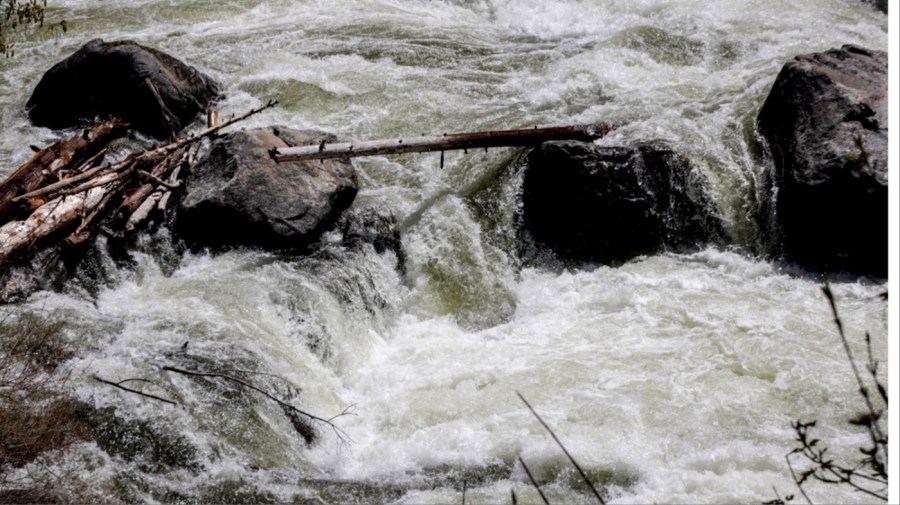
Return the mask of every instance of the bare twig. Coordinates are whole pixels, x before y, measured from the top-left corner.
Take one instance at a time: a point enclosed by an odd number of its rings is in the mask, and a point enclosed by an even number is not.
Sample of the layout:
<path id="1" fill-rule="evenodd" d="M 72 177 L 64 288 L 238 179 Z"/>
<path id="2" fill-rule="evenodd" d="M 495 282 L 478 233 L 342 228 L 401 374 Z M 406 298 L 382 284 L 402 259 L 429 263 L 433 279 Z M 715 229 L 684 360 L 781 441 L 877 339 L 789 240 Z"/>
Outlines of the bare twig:
<path id="1" fill-rule="evenodd" d="M 876 421 L 880 417 L 880 413 L 876 411 L 871 400 L 869 392 L 857 367 L 847 339 L 844 332 L 842 322 L 838 314 L 834 296 L 827 282 L 822 290 L 829 302 L 834 316 L 834 321 L 838 329 L 841 341 L 859 388 L 859 391 L 864 400 L 872 422 L 867 423 L 874 450 L 883 449 L 885 453 L 885 461 L 887 454 L 887 449 L 886 438 L 882 432 L 880 427 Z M 873 453 L 872 458 L 877 470 L 885 479 L 887 478 L 886 469 L 878 461 Z"/>
<path id="2" fill-rule="evenodd" d="M 872 377 L 880 396 L 884 402 L 886 407 L 888 404 L 888 396 L 886 390 L 879 380 L 877 373 L 878 369 L 878 361 L 875 360 L 872 348 L 871 337 L 868 330 L 865 335 L 866 339 L 868 358 L 868 365 L 867 367 Z"/>
<path id="3" fill-rule="evenodd" d="M 283 408 L 304 416 L 312 420 L 328 425 L 343 442 L 348 439 L 347 435 L 333 423 L 333 420 L 344 415 L 348 415 L 352 410 L 352 406 L 347 408 L 341 413 L 328 419 L 325 419 L 303 411 L 284 401 L 278 398 L 266 391 L 248 382 L 233 376 L 225 374 L 213 372 L 202 372 L 186 370 L 169 366 L 163 366 L 161 370 L 169 371 L 189 376 L 201 377 L 218 378 L 230 381 L 257 392 L 276 403 Z"/>
<path id="4" fill-rule="evenodd" d="M 152 182 L 160 186 L 162 186 L 168 189 L 176 189 L 181 185 L 177 182 L 171 182 L 165 181 L 146 171 L 138 169 L 136 173 L 140 176 L 147 179 Z"/>
<path id="5" fill-rule="evenodd" d="M 110 163 L 105 163 L 76 175 L 48 185 L 31 192 L 18 196 L 12 199 L 13 202 L 29 199 L 50 194 L 63 188 L 69 187 L 76 183 L 90 178 L 104 171 L 111 169 Z"/>
<path id="6" fill-rule="evenodd" d="M 107 380 L 95 375 L 92 377 L 98 381 L 125 391 L 167 403 L 167 404 L 176 405 L 178 404 L 175 402 L 158 396 L 132 389 L 122 385 L 122 382 L 136 379 L 127 379 L 118 383 Z"/>
<path id="7" fill-rule="evenodd" d="M 517 391 L 516 393 L 535 417 L 549 433 L 565 454 L 569 460 L 577 470 L 584 481 L 592 491 L 595 496 L 601 505 L 605 505 L 605 501 L 591 482 L 582 468 L 571 455 L 553 431 L 537 413 L 534 409 L 521 393 Z"/>
<path id="8" fill-rule="evenodd" d="M 806 493 L 802 486 L 804 479 L 799 479 L 794 469 L 791 461 L 790 456 L 798 452 L 796 448 L 795 450 L 785 456 L 786 461 L 793 480 L 797 486 L 803 496 L 806 500 L 809 505 L 813 505 L 812 501 Z"/>
<path id="9" fill-rule="evenodd" d="M 883 432 L 880 424 L 884 411 L 876 411 L 870 393 L 856 364 L 837 309 L 834 296 L 827 282 L 822 290 L 829 302 L 843 347 L 867 409 L 862 419 L 851 423 L 866 425 L 873 446 L 858 448 L 865 457 L 861 459 L 853 466 L 843 466 L 835 462 L 819 439 L 811 438 L 810 431 L 817 423 L 797 421 L 792 423 L 799 446 L 786 455 L 786 460 L 795 483 L 809 504 L 813 503 L 802 486 L 811 477 L 820 482 L 829 484 L 846 485 L 854 490 L 885 501 L 889 498 L 887 491 L 888 479 L 887 467 L 888 461 L 887 435 Z M 870 335 L 866 333 L 868 360 L 867 368 L 886 406 L 886 392 L 878 377 L 878 364 L 873 355 Z M 798 476 L 792 465 L 791 456 L 799 454 L 813 464 Z"/>
<path id="10" fill-rule="evenodd" d="M 807 423 L 798 421 L 793 424 L 800 446 L 789 453 L 786 457 L 793 479 L 808 502 L 812 503 L 802 487 L 806 480 L 811 477 L 823 483 L 848 485 L 855 490 L 885 501 L 889 500 L 888 496 L 871 490 L 860 485 L 856 480 L 862 479 L 875 482 L 883 486 L 887 486 L 887 478 L 880 478 L 863 474 L 859 472 L 863 465 L 868 464 L 875 466 L 878 462 L 873 462 L 874 456 L 854 468 L 846 468 L 836 464 L 832 458 L 826 454 L 828 449 L 819 447 L 820 439 L 810 439 L 808 430 L 816 425 L 815 421 Z M 814 464 L 812 468 L 803 472 L 798 479 L 791 465 L 790 456 L 800 453 Z"/>

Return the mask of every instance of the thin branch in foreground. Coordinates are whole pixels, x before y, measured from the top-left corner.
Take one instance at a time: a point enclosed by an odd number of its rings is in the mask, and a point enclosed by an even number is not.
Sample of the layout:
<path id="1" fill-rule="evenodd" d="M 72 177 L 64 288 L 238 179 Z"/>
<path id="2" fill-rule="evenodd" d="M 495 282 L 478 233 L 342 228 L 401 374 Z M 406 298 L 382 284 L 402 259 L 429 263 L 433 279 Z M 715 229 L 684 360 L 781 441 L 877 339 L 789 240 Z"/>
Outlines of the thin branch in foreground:
<path id="1" fill-rule="evenodd" d="M 865 335 L 866 339 L 868 358 L 868 363 L 867 367 L 871 375 L 879 393 L 886 406 L 888 405 L 888 396 L 884 385 L 880 382 L 877 374 L 878 370 L 878 361 L 874 359 L 874 356 L 872 348 L 871 336 L 867 330 Z"/>
<path id="2" fill-rule="evenodd" d="M 806 423 L 798 421 L 791 424 L 795 430 L 800 447 L 796 448 L 785 456 L 794 481 L 808 502 L 813 504 L 802 487 L 806 480 L 812 477 L 816 480 L 828 484 L 843 484 L 849 486 L 853 489 L 884 501 L 888 501 L 888 495 L 876 492 L 861 485 L 858 480 L 875 482 L 887 489 L 887 477 L 880 478 L 878 464 L 874 460 L 874 448 L 872 452 L 862 451 L 871 457 L 852 468 L 844 467 L 835 463 L 831 456 L 827 454 L 828 449 L 821 446 L 819 439 L 811 439 L 808 431 L 816 425 L 815 421 Z M 805 471 L 798 477 L 794 471 L 789 457 L 798 453 L 808 460 L 813 463 L 813 467 Z M 869 475 L 859 472 L 863 466 L 872 466 L 876 473 Z"/>
<path id="3" fill-rule="evenodd" d="M 809 505 L 813 505 L 812 501 L 806 493 L 802 486 L 803 481 L 806 477 L 802 479 L 798 478 L 789 457 L 799 451 L 795 449 L 795 450 L 785 456 L 786 461 L 793 480 L 797 486 L 803 496 L 806 500 Z"/>
<path id="4" fill-rule="evenodd" d="M 761 505 L 786 505 L 787 502 L 793 500 L 794 496 L 792 495 L 788 495 L 782 498 L 775 487 L 776 486 L 772 486 L 772 489 L 775 495 L 774 499 L 762 503 Z"/>
<path id="5" fill-rule="evenodd" d="M 117 388 L 128 392 L 160 401 L 169 404 L 178 406 L 179 405 L 175 402 L 158 396 L 132 389 L 122 385 L 123 382 L 135 380 L 140 380 L 138 379 L 127 379 L 117 383 L 102 378 L 94 374 L 93 378 L 100 382 Z"/>
<path id="6" fill-rule="evenodd" d="M 345 415 L 349 415 L 352 411 L 352 406 L 347 408 L 342 412 L 328 419 L 325 419 L 303 411 L 284 401 L 278 398 L 266 391 L 250 383 L 243 380 L 226 374 L 211 372 L 202 372 L 186 370 L 164 365 L 161 370 L 177 373 L 188 376 L 199 377 L 218 378 L 230 381 L 257 392 L 276 403 L 283 408 L 304 416 L 312 420 L 328 425 L 338 437 L 342 441 L 350 440 L 347 434 L 334 424 L 332 420 Z"/>
<path id="7" fill-rule="evenodd" d="M 516 393 L 520 399 L 524 402 L 526 406 L 535 417 L 549 433 L 562 450 L 569 460 L 577 470 L 584 481 L 592 491 L 595 496 L 601 505 L 605 505 L 605 501 L 591 482 L 582 468 L 571 455 L 553 431 L 544 421 L 520 392 L 516 391 Z"/>
<path id="8" fill-rule="evenodd" d="M 523 459 L 519 455 L 518 460 L 522 466 L 526 473 L 529 479 L 541 497 L 545 505 L 551 505 L 541 489 L 528 468 Z"/>
<path id="9" fill-rule="evenodd" d="M 871 420 L 867 425 L 873 445 L 872 461 L 879 476 L 887 480 L 888 475 L 884 464 L 880 463 L 875 453 L 880 449 L 884 452 L 886 463 L 887 459 L 887 439 L 877 422 L 882 413 L 876 411 L 870 397 L 870 393 L 863 380 L 862 376 L 857 367 L 840 319 L 833 294 L 827 282 L 821 289 L 829 301 L 841 341 L 859 388 L 860 393 L 864 400 Z M 878 383 L 876 376 L 875 382 Z"/>

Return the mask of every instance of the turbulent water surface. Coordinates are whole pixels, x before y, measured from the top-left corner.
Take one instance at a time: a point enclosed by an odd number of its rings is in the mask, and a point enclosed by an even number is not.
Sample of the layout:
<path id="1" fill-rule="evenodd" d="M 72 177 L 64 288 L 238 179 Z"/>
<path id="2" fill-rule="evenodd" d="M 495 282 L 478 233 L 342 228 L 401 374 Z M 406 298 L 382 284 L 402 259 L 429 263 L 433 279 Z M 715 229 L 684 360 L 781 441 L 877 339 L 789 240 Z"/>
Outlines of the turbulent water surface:
<path id="1" fill-rule="evenodd" d="M 731 246 L 638 258 L 622 266 L 565 270 L 520 264 L 515 245 L 519 150 L 448 154 L 443 170 L 434 154 L 356 160 L 362 188 L 354 206 L 375 205 L 395 213 L 401 222 L 407 271 L 398 274 L 393 255 L 349 251 L 332 242 L 313 257 L 295 258 L 254 251 L 170 256 L 165 235 L 148 237 L 129 265 L 117 264 L 102 248 L 64 290 L 33 294 L 25 309 L 63 320 L 84 352 L 66 364 L 79 396 L 126 422 L 149 422 L 175 456 L 158 465 L 89 443 L 76 446 L 57 460 L 114 501 L 266 501 L 446 503 L 484 503 L 508 502 L 512 489 L 523 504 L 540 500 L 516 458 L 523 458 L 552 503 L 594 502 L 562 453 L 516 395 L 520 391 L 548 422 L 612 503 L 757 503 L 795 492 L 783 457 L 793 446 L 792 419 L 819 420 L 819 434 L 838 455 L 854 457 L 867 435 L 846 421 L 862 408 L 818 278 L 766 259 L 770 248 L 766 157 L 754 129 L 755 117 L 781 65 L 795 55 L 852 43 L 886 51 L 888 18 L 859 2 L 838 0 L 775 1 L 433 0 L 262 1 L 240 0 L 51 0 L 48 16 L 67 19 L 70 30 L 58 37 L 19 41 L 14 58 L 0 60 L 0 173 L 7 174 L 30 156 L 29 144 L 45 145 L 61 134 L 29 125 L 23 107 L 42 72 L 92 38 L 130 38 L 171 53 L 224 83 L 223 117 L 277 98 L 281 104 L 245 123 L 322 129 L 350 139 L 609 121 L 627 124 L 601 142 L 667 141 L 690 158 L 723 220 Z M 865 356 L 864 331 L 871 332 L 876 358 L 886 360 L 887 321 L 884 280 L 841 277 L 830 279 L 855 353 Z M 322 418 L 347 411 L 334 421 L 340 432 L 319 426 L 320 442 L 309 447 L 279 405 L 236 384 L 163 371 L 164 366 L 195 370 L 228 370 Z M 144 391 L 179 401 L 177 408 L 92 381 L 93 373 L 114 380 L 142 377 Z M 810 486 L 811 498 L 823 502 L 862 502 L 866 497 L 842 488 Z"/>

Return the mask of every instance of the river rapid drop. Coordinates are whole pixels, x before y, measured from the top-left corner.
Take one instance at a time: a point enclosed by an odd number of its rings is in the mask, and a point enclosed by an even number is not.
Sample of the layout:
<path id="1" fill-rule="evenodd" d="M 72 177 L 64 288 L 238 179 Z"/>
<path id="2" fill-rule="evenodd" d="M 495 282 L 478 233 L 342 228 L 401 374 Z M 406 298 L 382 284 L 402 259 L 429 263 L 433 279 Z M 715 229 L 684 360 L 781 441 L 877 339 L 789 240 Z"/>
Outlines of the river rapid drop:
<path id="1" fill-rule="evenodd" d="M 393 212 L 400 221 L 407 271 L 398 273 L 393 255 L 344 249 L 329 236 L 321 253 L 299 258 L 248 250 L 171 257 L 167 235 L 147 236 L 126 266 L 99 247 L 77 278 L 61 289 L 37 292 L 21 309 L 64 321 L 83 352 L 66 364 L 77 396 L 99 408 L 112 407 L 123 422 L 149 421 L 183 457 L 160 467 L 85 443 L 58 458 L 110 501 L 358 503 L 460 503 L 465 488 L 466 503 L 509 503 L 511 489 L 523 504 L 541 500 L 518 461 L 521 456 L 552 503 L 595 503 L 562 452 L 517 396 L 520 392 L 548 423 L 611 503 L 759 503 L 796 492 L 783 456 L 794 447 L 792 420 L 818 420 L 818 435 L 838 457 L 855 457 L 867 434 L 846 422 L 863 408 L 821 286 L 825 279 L 770 260 L 769 163 L 754 126 L 756 116 L 781 66 L 795 55 L 851 44 L 887 50 L 887 17 L 859 2 L 843 0 L 755 1 L 639 0 L 350 0 L 338 2 L 273 0 L 51 0 L 47 18 L 66 18 L 70 30 L 56 37 L 31 37 L 18 43 L 15 58 L 0 59 L 0 174 L 7 175 L 30 156 L 29 144 L 46 145 L 63 134 L 29 125 L 23 106 L 43 72 L 92 38 L 137 40 L 191 63 L 223 84 L 222 118 L 276 98 L 280 105 L 243 123 L 323 129 L 347 140 L 597 122 L 626 123 L 600 142 L 611 145 L 663 140 L 685 154 L 702 174 L 731 246 L 637 258 L 622 265 L 564 269 L 521 264 L 515 246 L 519 150 L 448 153 L 442 170 L 437 153 L 354 160 L 362 187 L 354 207 L 373 205 Z M 887 304 L 879 297 L 887 288 L 884 279 L 829 277 L 856 357 L 865 357 L 864 333 L 872 334 L 875 358 L 887 360 Z M 250 390 L 161 370 L 163 366 L 253 372 L 241 375 L 309 412 L 333 420 L 339 431 L 319 425 L 319 442 L 309 447 L 282 408 Z M 178 400 L 178 408 L 117 390 L 91 379 L 95 373 L 111 380 L 146 378 L 144 391 Z M 812 499 L 826 503 L 863 503 L 867 497 L 836 486 L 808 485 Z"/>

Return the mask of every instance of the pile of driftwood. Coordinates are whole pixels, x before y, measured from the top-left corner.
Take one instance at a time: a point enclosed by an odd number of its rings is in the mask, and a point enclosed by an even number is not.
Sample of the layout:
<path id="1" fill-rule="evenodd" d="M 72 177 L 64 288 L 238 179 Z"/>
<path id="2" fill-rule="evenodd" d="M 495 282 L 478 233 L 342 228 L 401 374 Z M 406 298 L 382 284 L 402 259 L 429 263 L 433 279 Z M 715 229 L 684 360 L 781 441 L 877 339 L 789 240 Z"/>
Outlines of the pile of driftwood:
<path id="1" fill-rule="evenodd" d="M 202 140 L 216 135 L 224 128 L 274 106 L 276 102 L 271 102 L 220 124 L 215 124 L 215 114 L 211 114 L 208 128 L 187 137 L 140 152 L 136 152 L 117 162 L 106 161 L 108 143 L 127 134 L 128 125 L 117 118 L 97 123 L 44 149 L 36 149 L 36 155 L 12 174 L 0 187 L 0 270 L 37 251 L 49 250 L 48 261 L 65 249 L 83 244 L 96 235 L 102 222 L 114 233 L 126 233 L 141 228 L 154 213 L 164 211 L 170 203 L 172 191 L 179 186 L 187 171 L 194 162 Z"/>

